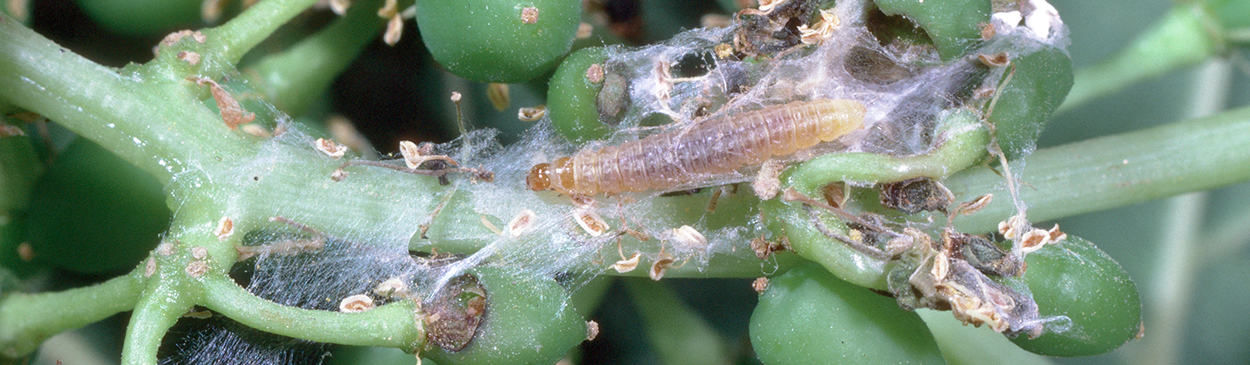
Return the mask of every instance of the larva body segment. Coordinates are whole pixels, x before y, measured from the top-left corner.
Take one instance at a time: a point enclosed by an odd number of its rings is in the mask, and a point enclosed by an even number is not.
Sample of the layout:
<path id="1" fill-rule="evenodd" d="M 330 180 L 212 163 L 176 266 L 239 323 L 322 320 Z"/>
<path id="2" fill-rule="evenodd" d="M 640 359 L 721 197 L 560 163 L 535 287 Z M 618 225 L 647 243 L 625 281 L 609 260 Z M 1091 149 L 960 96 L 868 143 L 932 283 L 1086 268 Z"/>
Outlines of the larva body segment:
<path id="1" fill-rule="evenodd" d="M 656 134 L 639 140 L 597 149 L 584 149 L 573 156 L 558 159 L 554 162 L 535 165 L 527 176 L 527 185 L 532 190 L 555 190 L 563 193 L 588 196 L 600 194 L 673 188 L 709 175 L 729 173 L 746 166 L 759 164 L 773 156 L 784 156 L 820 143 L 834 140 L 860 127 L 866 108 L 858 101 L 822 99 L 808 102 L 793 102 L 736 115 L 707 120 L 689 129 Z"/>

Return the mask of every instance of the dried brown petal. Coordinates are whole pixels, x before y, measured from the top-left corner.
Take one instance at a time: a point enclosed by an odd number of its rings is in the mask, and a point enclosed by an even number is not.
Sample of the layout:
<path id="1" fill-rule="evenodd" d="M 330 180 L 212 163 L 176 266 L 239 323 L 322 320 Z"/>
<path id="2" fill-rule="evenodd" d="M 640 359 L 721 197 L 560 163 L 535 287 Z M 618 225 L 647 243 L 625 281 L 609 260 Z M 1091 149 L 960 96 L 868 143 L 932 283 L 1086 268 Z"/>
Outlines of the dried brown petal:
<path id="1" fill-rule="evenodd" d="M 1021 251 L 1022 252 L 1027 254 L 1041 249 L 1047 242 L 1049 235 L 1049 231 L 1038 229 L 1033 229 L 1022 236 L 1019 243 Z"/>
<path id="2" fill-rule="evenodd" d="M 1053 243 L 1063 241 L 1067 239 L 1067 234 L 1059 230 L 1059 225 L 1055 224 L 1047 233 L 1047 239 L 1048 243 Z"/>
<path id="3" fill-rule="evenodd" d="M 522 121 L 531 122 L 536 121 L 542 119 L 545 115 L 547 110 L 545 105 L 540 105 L 533 107 L 529 107 L 519 108 L 518 113 L 518 119 Z"/>
<path id="4" fill-rule="evenodd" d="M 395 277 L 384 281 L 374 288 L 373 292 L 380 297 L 389 298 L 400 298 L 408 296 L 409 292 L 409 287 L 405 280 L 401 277 Z"/>
<path id="5" fill-rule="evenodd" d="M 337 15 L 341 16 L 345 15 L 351 4 L 351 0 L 330 0 L 329 3 L 330 9 Z"/>
<path id="6" fill-rule="evenodd" d="M 774 253 L 784 251 L 789 248 L 788 240 L 783 236 L 778 242 L 774 242 L 766 240 L 762 237 L 756 237 L 750 242 L 750 246 L 760 260 L 764 260 Z"/>
<path id="7" fill-rule="evenodd" d="M 639 262 L 640 258 L 640 253 L 636 252 L 628 259 L 619 260 L 611 266 L 619 273 L 625 273 L 635 270 Z"/>
<path id="8" fill-rule="evenodd" d="M 597 237 L 602 235 L 607 232 L 610 228 L 609 226 L 598 214 L 591 210 L 582 208 L 584 209 L 578 209 L 574 214 L 576 222 L 589 234 L 593 237 Z"/>
<path id="9" fill-rule="evenodd" d="M 959 214 L 967 216 L 974 214 L 987 206 L 992 202 L 993 194 L 986 194 L 977 198 L 970 202 L 961 203 L 959 209 Z"/>
<path id="10" fill-rule="evenodd" d="M 652 280 L 658 281 L 663 277 L 667 270 L 675 261 L 673 257 L 665 255 L 665 256 L 655 261 L 651 267 L 649 275 Z"/>
<path id="11" fill-rule="evenodd" d="M 708 241 L 705 236 L 695 229 L 687 225 L 684 225 L 676 229 L 671 230 L 670 233 L 673 239 L 674 246 L 685 249 L 693 249 L 700 250 L 707 247 Z"/>
<path id="12" fill-rule="evenodd" d="M 511 105 L 509 84 L 497 83 L 490 83 L 487 88 L 487 96 L 495 110 L 502 111 L 506 109 Z"/>
<path id="13" fill-rule="evenodd" d="M 417 145 L 410 141 L 400 141 L 400 151 L 407 167 L 411 169 L 416 169 L 425 159 Z"/>
<path id="14" fill-rule="evenodd" d="M 533 226 L 537 219 L 536 213 L 529 209 L 524 209 L 509 221 L 505 227 L 505 233 L 513 237 L 517 237 L 529 230 Z"/>
<path id="15" fill-rule="evenodd" d="M 319 151 L 333 158 L 340 158 L 345 155 L 347 147 L 330 139 L 318 138 L 314 143 L 314 147 Z"/>
<path id="16" fill-rule="evenodd" d="M 340 312 L 349 313 L 357 313 L 372 310 L 375 306 L 371 297 L 363 294 L 355 294 L 342 299 L 339 304 L 339 308 Z"/>
<path id="17" fill-rule="evenodd" d="M 389 20 L 385 31 L 383 35 L 383 41 L 390 46 L 397 44 L 401 37 L 403 32 L 403 20 L 401 16 L 395 13 Z"/>
<path id="18" fill-rule="evenodd" d="M 255 119 L 255 114 L 248 112 L 226 91 L 219 84 L 212 80 L 207 78 L 198 77 L 189 79 L 202 86 L 208 84 L 212 95 L 216 102 L 222 119 L 231 130 L 237 129 L 238 125 L 249 123 Z"/>

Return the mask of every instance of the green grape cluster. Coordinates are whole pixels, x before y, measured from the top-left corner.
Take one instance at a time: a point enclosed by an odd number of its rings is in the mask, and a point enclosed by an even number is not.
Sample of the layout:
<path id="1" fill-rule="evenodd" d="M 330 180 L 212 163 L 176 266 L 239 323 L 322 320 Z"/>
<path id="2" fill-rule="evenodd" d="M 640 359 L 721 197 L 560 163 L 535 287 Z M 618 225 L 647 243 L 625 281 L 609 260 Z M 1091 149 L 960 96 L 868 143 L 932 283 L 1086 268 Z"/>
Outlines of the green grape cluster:
<path id="1" fill-rule="evenodd" d="M 972 166 L 1018 161 L 1031 153 L 1049 115 L 1056 110 L 1074 83 L 1071 61 L 1063 48 L 1028 41 L 995 43 L 985 30 L 999 1 L 986 0 L 868 1 L 863 14 L 876 28 L 864 34 L 901 53 L 937 55 L 916 63 L 865 61 L 866 74 L 887 79 L 893 70 L 931 70 L 973 63 L 979 75 L 990 74 L 996 51 L 1007 55 L 1009 66 L 992 82 L 993 90 L 955 90 L 949 94 L 961 101 L 931 114 L 933 127 L 921 133 L 931 148 L 912 155 L 867 151 L 819 156 L 771 176 L 785 193 L 739 199 L 720 209 L 748 216 L 733 221 L 771 233 L 758 239 L 791 251 L 763 289 L 750 319 L 749 336 L 755 355 L 765 364 L 854 363 L 944 363 L 943 352 L 914 309 L 923 288 L 897 273 L 924 273 L 922 263 L 906 262 L 911 251 L 891 251 L 889 232 L 866 229 L 863 221 L 922 227 L 937 242 L 953 231 L 940 231 L 930 213 L 904 214 L 884 203 L 878 186 L 924 176 L 939 180 Z M 35 253 L 33 263 L 0 254 L 0 299 L 13 292 L 12 276 L 30 276 L 32 264 L 90 274 L 113 274 L 137 266 L 136 278 L 164 232 L 173 232 L 170 193 L 161 183 L 105 148 L 83 138 L 58 151 L 53 163 L 39 163 L 33 137 L 0 137 L 0 206 L 6 218 L 0 226 L 0 248 L 13 253 L 20 243 Z M 417 0 L 407 3 L 422 42 L 435 62 L 456 77 L 483 83 L 541 84 L 534 98 L 545 99 L 548 124 L 565 146 L 603 142 L 628 128 L 649 127 L 656 117 L 621 126 L 618 115 L 630 112 L 628 64 L 607 65 L 628 46 L 606 45 L 573 50 L 580 24 L 591 20 L 581 0 Z M 952 259 L 977 263 L 978 276 L 1032 301 L 1046 326 L 1040 333 L 1006 330 L 1011 342 L 1030 352 L 1050 356 L 1088 356 L 1112 351 L 1140 334 L 1142 309 L 1136 285 L 1121 266 L 1092 244 L 1074 236 L 1027 255 L 1018 272 L 995 272 L 975 254 Z M 468 316 L 482 320 L 460 349 L 441 345 L 435 318 L 419 315 L 409 318 L 429 341 L 411 350 L 440 364 L 554 363 L 595 332 L 587 327 L 588 309 L 572 306 L 567 273 L 492 266 L 493 255 L 468 271 L 484 290 L 452 299 L 460 304 L 488 302 Z M 778 1 L 772 13 L 744 10 L 729 19 L 730 24 L 745 30 L 698 49 L 706 59 L 732 60 L 743 76 L 733 88 L 702 90 L 706 105 L 678 105 L 674 108 L 698 120 L 755 88 L 768 101 L 804 94 L 762 82 L 767 71 L 789 57 L 809 57 L 820 34 L 799 36 L 797 24 L 816 25 L 839 2 L 830 0 Z M 140 36 L 205 24 L 200 3 L 182 1 L 124 5 L 113 1 L 79 0 L 86 13 L 111 31 Z M 482 215 L 469 205 L 472 198 L 451 188 L 435 211 L 458 217 L 478 216 L 449 223 L 412 222 L 413 240 L 446 243 L 493 229 L 506 218 Z M 280 136 L 279 123 L 259 122 L 231 130 L 231 143 Z M 647 195 L 645 203 L 675 211 L 715 208 L 673 203 L 722 194 L 696 191 L 676 197 Z M 208 73 L 230 62 L 197 68 L 184 51 L 152 62 L 158 72 L 174 69 Z M 391 169 L 411 173 L 438 170 L 439 185 L 450 185 L 451 157 Z M 829 190 L 839 181 L 875 186 L 837 198 Z M 316 167 L 342 174 L 348 164 L 316 153 Z M 988 235 L 980 248 L 993 254 L 1011 250 Z M 261 60 L 252 71 L 282 73 L 282 67 Z M 211 40 L 199 50 L 230 49 L 228 42 Z M 811 213 L 827 205 L 852 217 Z M 188 77 L 161 90 L 189 89 Z M 324 40 L 347 37 L 328 26 Z M 228 153 L 209 151 L 206 160 L 231 158 Z M 246 107 L 259 108 L 249 95 L 238 94 Z M 238 225 L 258 232 L 264 223 L 247 222 Z M 877 240 L 871 251 L 849 245 Z M 222 243 L 221 251 L 239 253 L 242 249 Z M 955 305 L 948 302 L 929 305 L 940 310 Z M 552 231 L 576 226 L 547 224 Z M 764 249 L 759 258 L 768 260 L 774 252 Z M 442 192 L 422 185 L 420 193 Z M 194 88 L 209 105 L 208 93 Z M 201 47 L 186 41 L 176 47 Z M 760 263 L 750 261 L 747 273 Z"/>

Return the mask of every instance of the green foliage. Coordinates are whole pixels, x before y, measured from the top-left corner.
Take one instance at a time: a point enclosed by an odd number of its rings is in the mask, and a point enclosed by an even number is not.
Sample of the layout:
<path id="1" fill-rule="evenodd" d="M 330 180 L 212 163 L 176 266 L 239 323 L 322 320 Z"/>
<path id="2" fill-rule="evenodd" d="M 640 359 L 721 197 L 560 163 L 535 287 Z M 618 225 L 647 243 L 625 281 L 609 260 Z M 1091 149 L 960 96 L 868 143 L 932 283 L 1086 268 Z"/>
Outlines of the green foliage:
<path id="1" fill-rule="evenodd" d="M 469 79 L 486 82 L 514 83 L 532 79 L 553 68 L 571 47 L 578 27 L 581 7 L 579 2 L 560 0 L 497 0 L 475 1 L 445 0 L 418 0 L 416 13 L 422 39 L 436 60 L 454 74 Z"/>
<path id="2" fill-rule="evenodd" d="M 85 273 L 103 273 L 123 271 L 135 267 L 156 245 L 161 235 L 168 227 L 171 215 L 166 205 L 166 195 L 161 184 L 150 176 L 94 142 L 80 138 L 61 152 L 46 173 L 42 174 L 31 196 L 31 206 L 26 220 L 25 241 L 29 242 L 38 261 L 54 267 Z"/>
<path id="3" fill-rule="evenodd" d="M 18 135 L 14 136 L 0 137 L 0 211 L 4 214 L 23 209 L 29 204 L 30 194 L 36 179 L 42 171 L 43 167 L 38 161 L 33 147 L 29 138 Z"/>
<path id="4" fill-rule="evenodd" d="M 77 4 L 96 22 L 110 31 L 131 36 L 153 36 L 194 26 L 200 24 L 201 8 L 202 1 L 192 0 L 76 0 Z"/>
<path id="5" fill-rule="evenodd" d="M 948 61 L 964 55 L 980 42 L 982 25 L 989 23 L 991 11 L 991 0 L 945 0 L 933 1 L 895 0 L 879 0 L 874 3 L 887 15 L 901 15 L 912 21 L 926 33 L 944 60 Z"/>
<path id="6" fill-rule="evenodd" d="M 845 364 L 913 363 L 940 364 L 944 362 L 933 338 L 918 315 L 898 307 L 893 299 L 836 278 L 818 265 L 806 264 L 794 268 L 782 275 L 773 278 L 751 317 L 751 329 L 752 345 L 756 353 L 765 364 L 812 364 L 832 361 Z"/>

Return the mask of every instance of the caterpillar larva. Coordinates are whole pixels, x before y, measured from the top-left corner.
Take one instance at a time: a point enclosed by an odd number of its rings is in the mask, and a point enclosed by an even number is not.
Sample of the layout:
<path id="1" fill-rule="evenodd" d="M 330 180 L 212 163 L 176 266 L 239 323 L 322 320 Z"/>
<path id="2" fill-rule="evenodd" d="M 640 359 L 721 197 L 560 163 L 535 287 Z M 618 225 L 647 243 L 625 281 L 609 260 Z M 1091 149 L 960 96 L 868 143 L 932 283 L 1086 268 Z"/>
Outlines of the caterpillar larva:
<path id="1" fill-rule="evenodd" d="M 562 157 L 551 163 L 538 163 L 529 172 L 526 182 L 531 191 L 554 190 L 564 193 L 589 196 L 598 194 L 673 188 L 712 174 L 730 173 L 744 166 L 759 164 L 773 156 L 784 156 L 825 141 L 832 141 L 860 127 L 866 108 L 858 101 L 822 99 L 808 102 L 794 102 L 735 115 L 707 120 L 689 129 L 651 135 L 643 139 L 597 149 L 585 149 L 570 157 Z"/>

